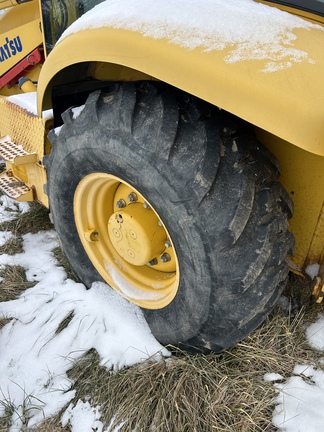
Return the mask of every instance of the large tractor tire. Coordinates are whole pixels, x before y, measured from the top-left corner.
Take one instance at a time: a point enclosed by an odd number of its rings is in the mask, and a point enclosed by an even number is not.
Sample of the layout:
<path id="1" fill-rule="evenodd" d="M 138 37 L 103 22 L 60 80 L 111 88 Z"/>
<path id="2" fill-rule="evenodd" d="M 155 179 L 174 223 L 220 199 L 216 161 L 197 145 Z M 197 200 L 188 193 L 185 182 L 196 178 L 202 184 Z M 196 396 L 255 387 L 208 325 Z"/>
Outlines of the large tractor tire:
<path id="1" fill-rule="evenodd" d="M 102 280 L 142 309 L 153 334 L 162 344 L 172 344 L 188 349 L 220 352 L 242 339 L 263 321 L 276 302 L 286 283 L 288 272 L 286 257 L 292 253 L 294 241 L 287 228 L 287 221 L 292 214 L 292 202 L 278 181 L 279 171 L 277 161 L 255 138 L 248 128 L 237 119 L 192 97 L 160 84 L 142 82 L 116 85 L 109 90 L 91 93 L 84 107 L 68 110 L 63 114 L 64 126 L 51 132 L 52 152 L 44 161 L 48 175 L 47 189 L 53 221 L 64 250 L 80 279 L 90 288 L 93 281 Z"/>

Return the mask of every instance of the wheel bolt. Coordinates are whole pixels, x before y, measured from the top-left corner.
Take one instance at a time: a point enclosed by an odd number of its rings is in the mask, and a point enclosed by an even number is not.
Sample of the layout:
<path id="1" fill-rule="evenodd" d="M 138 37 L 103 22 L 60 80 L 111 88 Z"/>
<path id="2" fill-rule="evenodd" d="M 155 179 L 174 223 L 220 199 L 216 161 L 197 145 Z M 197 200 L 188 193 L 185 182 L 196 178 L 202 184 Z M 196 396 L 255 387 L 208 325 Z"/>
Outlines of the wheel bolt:
<path id="1" fill-rule="evenodd" d="M 148 262 L 148 266 L 154 266 L 158 264 L 158 260 L 155 258 L 152 259 L 152 260 Z"/>
<path id="2" fill-rule="evenodd" d="M 126 207 L 126 202 L 122 199 L 121 199 L 116 203 L 116 207 L 118 208 L 122 208 Z"/>
<path id="3" fill-rule="evenodd" d="M 167 253 L 163 253 L 161 257 L 161 262 L 164 263 L 169 262 L 171 259 L 170 255 Z"/>
<path id="4" fill-rule="evenodd" d="M 99 232 L 95 230 L 91 229 L 84 232 L 85 236 L 85 237 L 88 242 L 94 242 L 99 241 Z"/>
<path id="5" fill-rule="evenodd" d="M 127 197 L 127 200 L 130 202 L 134 202 L 138 200 L 137 194 L 135 192 L 131 192 Z"/>
<path id="6" fill-rule="evenodd" d="M 150 207 L 147 202 L 144 202 L 143 205 L 144 208 L 149 209 Z"/>
<path id="7" fill-rule="evenodd" d="M 165 247 L 168 248 L 172 246 L 170 241 L 168 238 L 165 242 Z"/>
<path id="8" fill-rule="evenodd" d="M 163 225 L 163 224 L 159 219 L 158 224 L 161 228 Z"/>

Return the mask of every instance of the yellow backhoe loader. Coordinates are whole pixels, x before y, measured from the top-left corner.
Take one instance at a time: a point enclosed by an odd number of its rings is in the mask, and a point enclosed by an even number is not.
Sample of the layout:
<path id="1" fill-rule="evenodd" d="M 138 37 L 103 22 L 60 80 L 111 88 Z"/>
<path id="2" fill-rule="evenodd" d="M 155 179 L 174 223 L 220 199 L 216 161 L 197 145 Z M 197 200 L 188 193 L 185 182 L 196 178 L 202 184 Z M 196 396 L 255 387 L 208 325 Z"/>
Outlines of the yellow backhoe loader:
<path id="1" fill-rule="evenodd" d="M 29 0 L 0 0 L 0 156 L 7 165 L 0 178 L 0 191 L 18 201 L 37 201 L 47 207 L 65 252 L 80 279 L 90 288 L 93 281 L 101 280 L 141 308 L 154 335 L 161 343 L 177 345 L 186 349 L 221 352 L 243 338 L 261 323 L 275 304 L 287 281 L 289 269 L 312 279 L 315 299 L 320 302 L 323 296 L 324 256 L 324 0 L 257 1 L 249 0 Z"/>

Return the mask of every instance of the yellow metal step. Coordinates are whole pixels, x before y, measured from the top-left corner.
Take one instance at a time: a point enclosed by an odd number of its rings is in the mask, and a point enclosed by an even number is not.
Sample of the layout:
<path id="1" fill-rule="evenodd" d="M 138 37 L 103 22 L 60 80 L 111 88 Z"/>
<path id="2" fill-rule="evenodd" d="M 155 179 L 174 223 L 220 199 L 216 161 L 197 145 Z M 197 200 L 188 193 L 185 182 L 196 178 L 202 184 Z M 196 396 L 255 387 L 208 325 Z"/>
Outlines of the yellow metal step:
<path id="1" fill-rule="evenodd" d="M 9 197 L 15 200 L 20 201 L 33 201 L 33 193 L 32 189 L 28 187 L 25 183 L 21 181 L 12 175 L 11 175 L 10 171 L 4 171 L 0 176 L 0 191 Z"/>
<path id="2" fill-rule="evenodd" d="M 34 164 L 37 160 L 37 155 L 34 153 L 30 154 L 11 140 L 9 136 L 0 139 L 0 158 L 4 160 L 6 163 L 7 170 L 0 175 L 0 191 L 12 199 L 19 201 L 33 201 L 34 197 L 33 189 L 26 185 L 19 176 L 15 175 L 16 171 L 22 173 L 24 179 L 25 173 L 25 167 L 29 164 Z"/>
<path id="3" fill-rule="evenodd" d="M 37 153 L 29 153 L 20 146 L 11 141 L 9 137 L 5 137 L 0 139 L 0 158 L 7 162 L 13 163 L 17 166 L 22 165 L 29 163 L 33 163 L 37 161 Z"/>
<path id="4" fill-rule="evenodd" d="M 37 200 L 48 208 L 48 198 L 44 191 L 43 185 L 47 182 L 45 167 L 40 162 L 40 158 L 38 152 L 29 152 L 24 145 L 17 145 L 17 140 L 8 135 L 0 137 L 0 158 L 5 162 L 6 170 L 0 176 L 0 191 L 16 201 L 32 201 Z"/>

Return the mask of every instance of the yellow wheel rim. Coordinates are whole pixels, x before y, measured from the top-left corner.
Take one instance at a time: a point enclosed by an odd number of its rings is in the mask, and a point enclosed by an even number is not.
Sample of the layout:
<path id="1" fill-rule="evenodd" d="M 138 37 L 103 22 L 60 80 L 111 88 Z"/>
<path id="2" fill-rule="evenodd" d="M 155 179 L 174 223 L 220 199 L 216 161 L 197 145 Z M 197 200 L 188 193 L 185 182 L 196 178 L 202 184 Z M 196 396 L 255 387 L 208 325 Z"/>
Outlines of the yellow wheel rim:
<path id="1" fill-rule="evenodd" d="M 179 265 L 173 242 L 162 220 L 148 201 L 133 187 L 115 176 L 104 173 L 92 173 L 83 178 L 77 187 L 74 198 L 74 214 L 77 230 L 84 249 L 96 269 L 108 284 L 132 302 L 144 308 L 157 309 L 167 306 L 174 298 L 177 292 L 179 284 Z"/>

